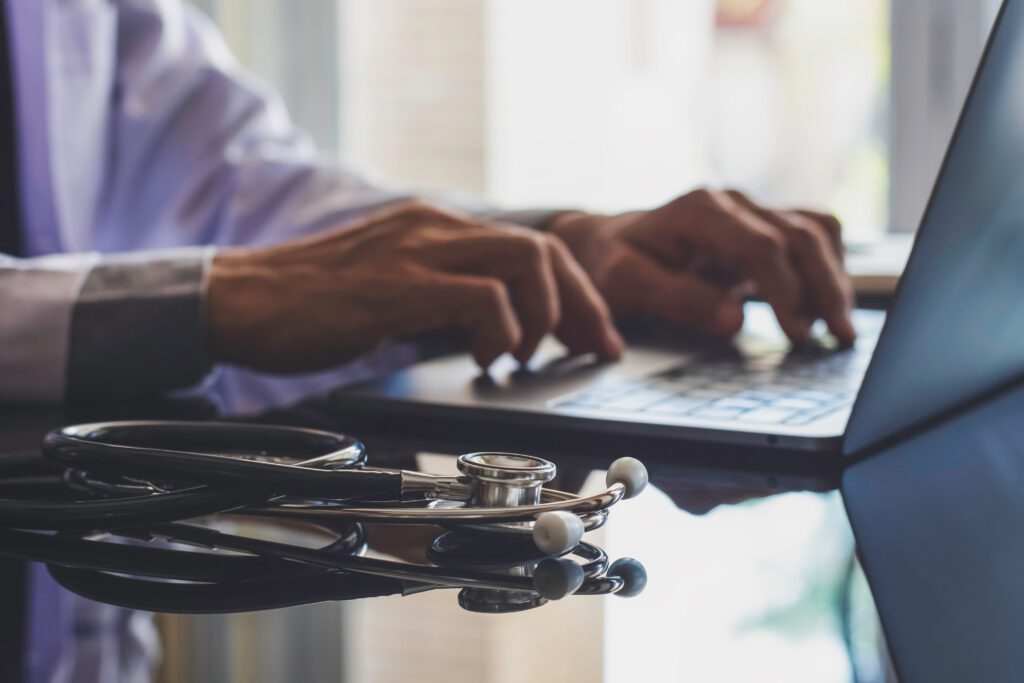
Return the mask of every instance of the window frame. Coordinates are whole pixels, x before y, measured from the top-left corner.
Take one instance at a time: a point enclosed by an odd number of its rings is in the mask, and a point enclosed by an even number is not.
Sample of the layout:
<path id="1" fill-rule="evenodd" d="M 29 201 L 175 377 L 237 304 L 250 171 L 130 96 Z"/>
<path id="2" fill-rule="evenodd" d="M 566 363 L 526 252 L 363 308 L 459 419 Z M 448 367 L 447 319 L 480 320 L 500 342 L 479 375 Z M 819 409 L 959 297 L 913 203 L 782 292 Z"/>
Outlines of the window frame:
<path id="1" fill-rule="evenodd" d="M 890 0 L 891 70 L 890 74 L 889 141 L 889 232 L 908 233 L 916 231 L 991 26 L 1002 0 Z"/>

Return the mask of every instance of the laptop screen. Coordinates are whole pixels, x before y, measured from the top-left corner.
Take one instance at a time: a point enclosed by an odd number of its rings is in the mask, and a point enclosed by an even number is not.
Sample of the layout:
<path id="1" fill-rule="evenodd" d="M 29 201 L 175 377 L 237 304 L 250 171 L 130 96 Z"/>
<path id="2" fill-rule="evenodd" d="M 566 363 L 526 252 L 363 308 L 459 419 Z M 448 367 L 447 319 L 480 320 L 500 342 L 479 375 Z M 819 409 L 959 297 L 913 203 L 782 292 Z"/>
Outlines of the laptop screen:
<path id="1" fill-rule="evenodd" d="M 858 555 L 866 572 L 900 681 L 914 682 L 1024 681 L 1024 659 L 1019 641 L 1024 628 L 1024 545 L 1019 538 L 1024 519 L 1024 498 L 1019 494 L 1024 480 L 1024 442 L 1021 438 L 1020 417 L 1024 412 L 1023 386 L 890 446 L 845 470 L 842 483 L 843 497 L 857 542 Z"/>
<path id="2" fill-rule="evenodd" d="M 923 218 L 913 251 L 848 424 L 843 452 L 856 453 L 1024 375 L 1024 0 L 1006 0 L 996 23 Z"/>

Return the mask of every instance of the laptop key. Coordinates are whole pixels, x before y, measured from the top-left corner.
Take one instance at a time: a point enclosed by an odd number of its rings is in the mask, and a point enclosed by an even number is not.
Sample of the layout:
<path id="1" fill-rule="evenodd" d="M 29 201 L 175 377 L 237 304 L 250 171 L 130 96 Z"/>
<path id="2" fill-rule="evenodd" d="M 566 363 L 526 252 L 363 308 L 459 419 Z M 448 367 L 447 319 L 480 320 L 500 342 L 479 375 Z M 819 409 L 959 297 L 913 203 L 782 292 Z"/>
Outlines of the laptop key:
<path id="1" fill-rule="evenodd" d="M 728 397 L 717 401 L 712 406 L 717 409 L 728 409 L 749 410 L 761 407 L 763 405 L 759 402 Z"/>
<path id="2" fill-rule="evenodd" d="M 645 385 L 632 382 L 620 382 L 616 383 L 605 384 L 591 388 L 576 396 L 588 400 L 602 400 L 606 401 L 625 394 L 630 393 Z"/>
<path id="3" fill-rule="evenodd" d="M 703 388 L 680 393 L 680 396 L 684 398 L 701 398 L 707 401 L 724 398 L 728 394 L 718 391 Z"/>
<path id="4" fill-rule="evenodd" d="M 781 423 L 795 415 L 798 411 L 793 409 L 769 407 L 762 407 L 747 412 L 742 415 L 741 420 L 745 422 L 752 422 L 769 424 L 776 424 Z"/>
<path id="5" fill-rule="evenodd" d="M 822 405 L 818 402 L 801 399 L 785 397 L 772 403 L 772 406 L 778 408 L 785 408 L 795 410 L 808 410 L 816 408 Z"/>
<path id="6" fill-rule="evenodd" d="M 657 390 L 643 389 L 616 398 L 603 404 L 603 407 L 610 410 L 617 410 L 627 412 L 631 412 L 640 411 L 649 406 L 663 400 L 673 397 L 671 393 Z"/>
<path id="7" fill-rule="evenodd" d="M 790 394 L 789 398 L 811 401 L 818 403 L 824 403 L 829 401 L 833 398 L 833 394 L 820 391 L 806 390 L 802 390 Z"/>
<path id="8" fill-rule="evenodd" d="M 708 404 L 706 399 L 682 397 L 674 397 L 667 400 L 656 403 L 647 407 L 644 412 L 653 414 L 672 415 L 680 415 L 688 413 L 695 409 Z"/>
<path id="9" fill-rule="evenodd" d="M 748 388 L 748 385 L 735 383 L 717 382 L 709 385 L 706 390 L 719 392 L 723 396 L 727 396 L 744 390 Z"/>
<path id="10" fill-rule="evenodd" d="M 781 394 L 774 392 L 751 390 L 738 392 L 732 398 L 754 401 L 762 403 L 769 403 L 781 398 Z"/>
<path id="11" fill-rule="evenodd" d="M 796 390 L 799 387 L 791 382 L 783 383 L 777 378 L 775 382 L 754 387 L 754 390 L 757 391 L 778 394 L 787 394 Z"/>
<path id="12" fill-rule="evenodd" d="M 707 383 L 705 379 L 699 378 L 692 378 L 680 380 L 671 380 L 659 379 L 654 384 L 659 387 L 677 394 L 682 394 L 686 392 L 704 387 Z"/>

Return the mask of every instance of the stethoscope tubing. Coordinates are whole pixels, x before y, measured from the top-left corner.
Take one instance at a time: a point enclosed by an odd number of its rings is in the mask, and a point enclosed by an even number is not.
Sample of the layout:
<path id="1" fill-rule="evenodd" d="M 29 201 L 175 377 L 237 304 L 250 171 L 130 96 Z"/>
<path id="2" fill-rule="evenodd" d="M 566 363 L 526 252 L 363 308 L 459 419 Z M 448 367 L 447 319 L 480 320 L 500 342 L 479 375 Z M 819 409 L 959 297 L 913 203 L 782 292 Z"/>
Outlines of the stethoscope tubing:
<path id="1" fill-rule="evenodd" d="M 19 512 L 15 506 L 0 507 L 0 521 L 27 528 L 81 529 L 104 526 L 112 528 L 125 523 L 152 524 L 249 506 L 266 515 L 316 519 L 361 520 L 380 523 L 457 525 L 510 535 L 527 535 L 531 531 L 523 524 L 548 512 L 565 511 L 579 516 L 585 532 L 602 526 L 607 516 L 607 509 L 624 498 L 625 488 L 617 482 L 601 493 L 583 497 L 548 489 L 542 490 L 540 503 L 525 506 L 499 507 L 444 506 L 431 503 L 418 507 L 394 504 L 402 499 L 403 472 L 362 467 L 367 457 L 362 444 L 348 436 L 303 428 L 245 423 L 213 422 L 111 422 L 78 425 L 51 432 L 44 441 L 44 455 L 81 473 L 80 481 L 102 481 L 103 474 L 146 481 L 174 480 L 196 484 L 185 491 L 163 490 L 146 495 L 108 500 L 81 509 L 73 525 L 66 522 L 61 505 L 46 501 Z M 268 456 L 268 450 L 289 453 L 285 458 Z M 382 505 L 362 502 L 377 498 L 389 501 Z M 302 502 L 317 497 L 313 505 Z"/>
<path id="2" fill-rule="evenodd" d="M 325 449 L 331 451 L 328 455 L 348 456 L 353 464 L 362 464 L 366 455 L 361 443 L 350 437 L 296 427 L 226 422 L 113 422 L 80 425 L 50 432 L 43 440 L 43 454 L 74 468 L 149 478 L 160 478 L 226 487 L 230 490 L 337 499 L 366 496 L 397 499 L 402 496 L 401 472 L 350 467 L 339 469 L 304 466 L 269 461 L 266 457 L 268 447 L 276 447 L 292 456 L 296 463 L 312 459 L 323 461 Z M 208 449 L 222 449 L 219 454 Z"/>
<path id="3" fill-rule="evenodd" d="M 196 486 L 163 493 L 78 500 L 68 500 L 63 476 L 55 471 L 54 464 L 46 461 L 36 454 L 17 454 L 0 457 L 0 489 L 31 485 L 35 490 L 52 488 L 63 494 L 53 499 L 0 497 L 0 527 L 23 529 L 78 531 L 132 527 L 207 515 L 268 502 L 267 495 L 247 493 L 242 494 L 211 490 L 207 487 Z"/>
<path id="4" fill-rule="evenodd" d="M 0 529 L 0 556 L 17 559 L 90 570 L 111 572 L 190 582 L 219 582 L 240 576 L 256 574 L 272 576 L 284 573 L 295 574 L 296 565 L 278 558 L 194 552 L 119 542 L 112 542 L 10 529 Z"/>
<path id="5" fill-rule="evenodd" d="M 208 614 L 250 612 L 337 600 L 347 600 L 403 594 L 407 586 L 401 581 L 385 577 L 334 573 L 321 571 L 313 574 L 299 572 L 271 578 L 223 580 L 210 583 L 172 583 L 111 574 L 104 571 L 59 565 L 48 565 L 49 572 L 61 586 L 87 598 L 127 608 L 163 613 Z"/>
<path id="6" fill-rule="evenodd" d="M 178 611 L 161 597 L 206 599 L 207 603 L 182 605 L 180 612 L 239 611 L 330 600 L 458 587 L 473 610 L 509 609 L 572 594 L 631 594 L 627 583 L 643 585 L 643 570 L 624 565 L 622 577 L 610 570 L 604 550 L 579 541 L 579 534 L 604 524 L 610 506 L 642 489 L 648 478 L 642 464 L 628 458 L 612 463 L 607 490 L 584 497 L 540 487 L 536 472 L 508 461 L 539 460 L 518 454 L 466 454 L 458 462 L 477 469 L 457 478 L 366 467 L 363 444 L 345 435 L 293 427 L 227 422 L 112 422 L 78 425 L 51 432 L 44 441 L 44 457 L 0 457 L 0 496 L 6 488 L 34 492 L 29 499 L 0 498 L 0 528 L 0 556 L 47 562 L 54 576 L 74 591 L 125 606 L 151 605 L 157 611 Z M 360 522 L 442 525 L 466 535 L 450 537 L 456 545 L 488 534 L 530 536 L 546 556 L 487 566 L 439 549 L 432 565 L 361 556 L 366 542 Z M 256 517 L 283 517 L 332 531 L 336 539 L 324 547 L 308 547 L 232 533 L 180 521 L 204 516 L 237 512 Z M 480 482 L 538 482 L 540 502 L 508 507 L 475 507 L 472 503 Z M 490 591 L 533 599 L 491 602 Z M 197 547 L 195 551 L 148 545 L 154 540 Z M 554 465 L 541 460 L 547 479 L 554 475 Z M 278 597 L 274 588 L 287 585 L 292 594 Z M 73 501 L 75 490 L 98 497 Z M 162 596 L 146 597 L 156 586 L 165 589 Z M 576 559 L 555 556 L 570 552 Z M 128 542 L 110 541 L 116 535 Z"/>
<path id="7" fill-rule="evenodd" d="M 127 538 L 141 543 L 124 543 L 0 528 L 0 556 L 48 563 L 61 576 L 92 577 L 109 585 L 163 590 L 167 580 L 184 581 L 190 585 L 251 586 L 254 581 L 268 588 L 276 581 L 287 581 L 286 589 L 307 588 L 297 602 L 310 602 L 319 592 L 309 590 L 309 582 L 324 574 L 351 579 L 334 584 L 329 595 L 319 595 L 318 600 L 366 597 L 367 577 L 396 582 L 387 587 L 387 594 L 441 588 L 468 588 L 530 592 L 537 590 L 532 576 L 511 574 L 500 569 L 515 565 L 467 566 L 460 564 L 421 565 L 359 556 L 364 542 L 361 528 L 339 549 L 341 539 L 321 548 L 309 548 L 245 537 L 190 525 L 174 524 L 132 533 Z M 614 594 L 622 586 L 622 578 L 600 576 L 608 567 L 607 555 L 599 548 L 583 542 L 572 552 L 581 559 L 580 570 L 584 580 L 576 592 L 583 594 Z M 147 546 L 140 541 L 162 538 L 205 547 L 195 551 Z M 234 611 L 251 602 L 251 591 L 238 598 Z M 138 606 L 142 595 L 125 598 L 131 606 Z M 242 555 L 225 555 L 208 550 L 224 550 L 246 553 Z M 116 573 L 118 581 L 101 577 Z M 183 611 L 199 612 L 194 605 Z M 81 570 L 76 575 L 62 570 Z M 210 612 L 220 609 L 210 604 Z M 290 604 L 292 597 L 279 604 Z M 120 579 L 135 579 L 133 584 Z"/>
<path id="8" fill-rule="evenodd" d="M 151 527 L 149 532 L 168 541 L 190 543 L 206 547 L 242 552 L 294 561 L 324 568 L 439 585 L 510 590 L 532 591 L 535 587 L 531 576 L 498 575 L 492 572 L 466 567 L 455 568 L 447 566 L 405 564 L 382 559 L 332 553 L 316 549 L 299 547 L 273 541 L 251 538 L 187 524 L 173 523 Z M 606 558 L 604 552 L 594 546 L 582 542 L 579 547 L 584 547 L 598 558 Z"/>
<path id="9" fill-rule="evenodd" d="M 242 509 L 255 514 L 324 523 L 432 524 L 489 534 L 528 537 L 548 554 L 563 554 L 579 542 L 582 534 L 604 524 L 610 506 L 642 490 L 648 477 L 640 462 L 624 457 L 610 466 L 607 490 L 584 497 L 541 487 L 556 472 L 553 463 L 522 454 L 478 453 L 460 456 L 458 464 L 463 476 L 451 477 L 365 467 L 366 451 L 360 442 L 346 435 L 288 426 L 221 422 L 92 422 L 53 430 L 44 439 L 43 454 L 50 462 L 64 466 L 62 481 L 71 489 L 91 491 L 100 497 L 84 501 L 0 499 L 0 524 L 16 528 L 64 531 L 113 530 L 141 527 L 186 535 L 176 539 L 205 545 L 216 531 L 177 523 L 185 519 Z M 219 541 L 228 548 L 339 569 L 383 572 L 395 578 L 419 580 L 404 573 L 407 567 L 375 563 L 374 559 L 316 555 L 317 551 L 225 534 Z M 448 577 L 442 568 L 434 568 L 435 581 L 490 587 L 488 575 Z M 1 476 L 10 470 L 10 461 L 0 461 L 0 487 L 17 485 Z M 490 502 L 508 501 L 504 505 L 476 505 L 477 496 Z M 522 495 L 531 502 L 515 505 Z"/>
<path id="10" fill-rule="evenodd" d="M 446 581 L 434 582 L 432 577 L 418 576 L 414 579 L 402 579 L 379 573 L 357 573 L 309 567 L 295 562 L 285 562 L 271 575 L 238 574 L 211 581 L 180 583 L 161 581 L 127 575 L 120 569 L 84 567 L 65 560 L 48 565 L 51 576 L 64 587 L 88 598 L 124 607 L 155 612 L 204 614 L 254 611 L 321 602 L 393 595 L 411 595 L 438 589 L 478 589 L 532 593 L 535 588 L 495 581 L 493 586 Z M 600 549 L 591 546 L 578 549 L 587 561 L 582 565 L 585 576 L 575 595 L 605 595 L 618 593 L 626 582 L 618 576 L 601 576 L 596 573 L 607 569 L 607 557 Z"/>

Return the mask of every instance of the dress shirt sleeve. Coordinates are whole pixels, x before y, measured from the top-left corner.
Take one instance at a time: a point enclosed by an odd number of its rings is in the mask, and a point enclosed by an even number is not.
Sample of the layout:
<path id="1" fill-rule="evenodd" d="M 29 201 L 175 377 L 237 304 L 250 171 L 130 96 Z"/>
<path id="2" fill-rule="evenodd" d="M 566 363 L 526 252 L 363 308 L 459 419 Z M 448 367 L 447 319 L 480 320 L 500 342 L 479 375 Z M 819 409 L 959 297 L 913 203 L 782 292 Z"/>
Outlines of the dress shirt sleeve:
<path id="1" fill-rule="evenodd" d="M 203 319 L 203 292 L 212 250 L 207 248 L 184 248 L 116 255 L 68 254 L 26 259 L 0 256 L 0 400 L 15 402 L 56 402 L 67 396 L 122 396 L 150 394 L 197 383 L 209 369 Z"/>

